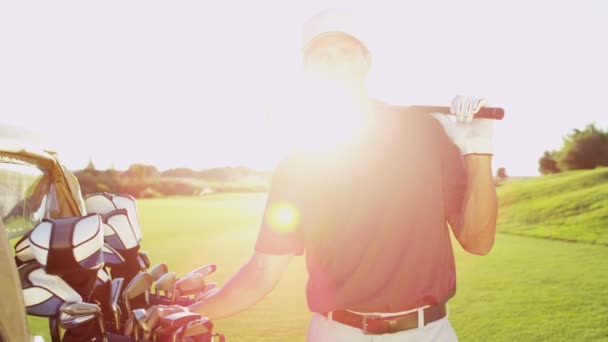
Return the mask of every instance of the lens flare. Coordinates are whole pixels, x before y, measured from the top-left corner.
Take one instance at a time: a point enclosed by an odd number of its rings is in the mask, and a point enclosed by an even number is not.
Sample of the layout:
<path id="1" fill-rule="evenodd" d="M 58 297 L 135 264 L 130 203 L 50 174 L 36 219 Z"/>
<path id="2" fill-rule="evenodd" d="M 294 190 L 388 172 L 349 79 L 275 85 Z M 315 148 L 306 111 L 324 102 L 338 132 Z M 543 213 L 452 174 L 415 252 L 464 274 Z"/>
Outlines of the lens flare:
<path id="1" fill-rule="evenodd" d="M 288 203 L 282 202 L 274 205 L 270 210 L 270 224 L 273 229 L 277 231 L 284 232 L 289 232 L 295 229 L 299 221 L 299 215 L 298 211 L 296 207 Z"/>

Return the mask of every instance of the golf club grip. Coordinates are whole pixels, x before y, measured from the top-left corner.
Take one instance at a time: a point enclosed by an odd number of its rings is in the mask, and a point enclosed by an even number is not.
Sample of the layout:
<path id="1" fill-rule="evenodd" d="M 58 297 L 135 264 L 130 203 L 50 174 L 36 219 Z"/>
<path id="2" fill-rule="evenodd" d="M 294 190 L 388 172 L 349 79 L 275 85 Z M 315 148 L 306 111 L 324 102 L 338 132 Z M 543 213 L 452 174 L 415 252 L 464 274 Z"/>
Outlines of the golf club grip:
<path id="1" fill-rule="evenodd" d="M 495 107 L 484 107 L 474 116 L 477 118 L 484 118 L 498 120 L 502 120 L 504 117 L 504 109 Z M 444 106 L 410 106 L 409 109 L 414 112 L 425 113 L 430 114 L 434 113 L 451 114 L 450 107 Z"/>

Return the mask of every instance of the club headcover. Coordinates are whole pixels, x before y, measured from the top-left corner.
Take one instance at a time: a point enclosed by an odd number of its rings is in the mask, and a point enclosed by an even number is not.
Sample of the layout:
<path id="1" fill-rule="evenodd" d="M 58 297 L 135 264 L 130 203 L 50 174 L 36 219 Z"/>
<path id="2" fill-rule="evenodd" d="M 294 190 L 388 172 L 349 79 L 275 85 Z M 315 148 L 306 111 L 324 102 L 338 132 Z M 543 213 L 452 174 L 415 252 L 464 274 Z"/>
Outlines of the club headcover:
<path id="1" fill-rule="evenodd" d="M 49 317 L 57 315 L 59 309 L 65 302 L 77 302 L 82 301 L 82 297 L 63 280 L 58 276 L 47 274 L 42 266 L 36 262 L 30 262 L 19 267 L 18 271 L 22 287 L 27 313 L 34 316 Z"/>

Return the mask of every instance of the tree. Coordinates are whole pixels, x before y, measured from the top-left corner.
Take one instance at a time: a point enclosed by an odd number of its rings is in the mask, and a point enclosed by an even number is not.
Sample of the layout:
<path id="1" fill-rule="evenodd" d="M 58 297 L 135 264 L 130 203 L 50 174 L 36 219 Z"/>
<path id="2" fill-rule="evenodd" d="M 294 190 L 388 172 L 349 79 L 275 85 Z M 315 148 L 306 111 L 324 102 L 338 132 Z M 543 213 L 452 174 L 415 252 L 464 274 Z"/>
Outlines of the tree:
<path id="1" fill-rule="evenodd" d="M 87 166 L 86 166 L 85 170 L 90 171 L 95 171 L 96 169 L 91 157 L 89 157 L 89 161 Z"/>
<path id="2" fill-rule="evenodd" d="M 608 166 L 608 133 L 597 128 L 594 124 L 590 124 L 583 130 L 574 129 L 573 133 L 564 137 L 564 146 L 560 154 L 559 167 L 565 170 L 588 169 L 592 169 L 599 166 Z"/>
<path id="3" fill-rule="evenodd" d="M 497 168 L 497 172 L 496 177 L 502 179 L 504 179 L 508 177 L 506 172 L 506 168 L 502 167 L 498 169 Z"/>
<path id="4" fill-rule="evenodd" d="M 556 158 L 557 153 L 554 151 L 545 151 L 543 156 L 539 160 L 539 172 L 544 175 L 549 174 L 557 173 L 561 171 L 558 166 L 557 157 Z"/>
<path id="5" fill-rule="evenodd" d="M 144 179 L 153 178 L 157 178 L 161 175 L 158 170 L 155 166 L 142 164 L 132 164 L 126 172 L 126 176 L 140 180 Z"/>
<path id="6" fill-rule="evenodd" d="M 173 169 L 170 169 L 162 172 L 161 175 L 163 177 L 187 178 L 196 178 L 198 174 L 198 172 L 188 168 L 177 168 Z"/>

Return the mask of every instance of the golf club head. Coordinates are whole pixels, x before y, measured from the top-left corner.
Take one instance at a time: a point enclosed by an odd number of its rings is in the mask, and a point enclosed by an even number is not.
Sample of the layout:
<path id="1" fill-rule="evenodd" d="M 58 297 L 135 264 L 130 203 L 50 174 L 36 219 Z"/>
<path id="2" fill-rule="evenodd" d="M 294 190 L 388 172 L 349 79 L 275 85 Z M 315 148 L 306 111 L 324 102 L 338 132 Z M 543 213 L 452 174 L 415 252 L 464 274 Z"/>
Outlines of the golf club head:
<path id="1" fill-rule="evenodd" d="M 99 306 L 95 304 L 83 302 L 74 302 L 70 303 L 66 303 L 61 306 L 60 311 L 69 315 L 77 315 L 96 314 L 100 314 L 101 310 Z"/>
<path id="2" fill-rule="evenodd" d="M 142 294 L 147 294 L 153 282 L 153 278 L 149 273 L 145 272 L 140 272 L 134 277 L 124 289 L 123 294 L 123 298 L 128 314 L 131 315 L 131 305 L 130 301 L 134 298 Z"/>
<path id="3" fill-rule="evenodd" d="M 140 267 L 142 271 L 147 271 L 150 266 L 151 263 L 150 262 L 147 251 L 142 251 L 144 252 L 139 252 L 138 257 L 138 262 Z"/>
<path id="4" fill-rule="evenodd" d="M 118 304 L 120 297 L 121 292 L 123 288 L 124 282 L 124 278 L 116 278 L 112 280 L 111 285 L 111 290 L 110 303 L 111 307 L 118 307 Z"/>
<path id="5" fill-rule="evenodd" d="M 203 317 L 199 314 L 188 312 L 181 312 L 166 316 L 161 318 L 159 326 L 154 332 L 155 341 L 178 341 L 178 337 L 182 334 L 187 327 L 189 323 L 198 320 Z"/>
<path id="6" fill-rule="evenodd" d="M 111 279 L 108 273 L 102 268 L 98 270 L 95 285 L 97 287 L 102 286 L 107 283 L 110 282 L 110 278 Z"/>
<path id="7" fill-rule="evenodd" d="M 175 313 L 161 318 L 160 325 L 163 328 L 170 328 L 185 327 L 191 322 L 201 319 L 202 317 L 201 315 L 196 313 L 190 312 L 181 312 Z"/>
<path id="8" fill-rule="evenodd" d="M 124 289 L 123 294 L 123 298 L 127 301 L 132 299 L 140 295 L 149 290 L 153 282 L 153 278 L 149 273 L 145 272 L 140 272 L 130 281 Z"/>
<path id="9" fill-rule="evenodd" d="M 160 263 L 151 268 L 148 272 L 152 275 L 153 279 L 156 281 L 163 275 L 168 273 L 168 266 L 164 263 Z"/>
<path id="10" fill-rule="evenodd" d="M 190 322 L 184 332 L 183 337 L 192 337 L 201 335 L 212 332 L 213 326 L 212 322 L 207 318 L 203 317 L 203 318 Z"/>
<path id="11" fill-rule="evenodd" d="M 95 319 L 101 315 L 101 310 L 99 306 L 95 304 L 80 302 L 75 302 L 71 303 L 64 303 L 59 310 L 59 325 L 66 330 L 76 327 Z"/>
<path id="12" fill-rule="evenodd" d="M 200 301 L 205 298 L 211 294 L 216 292 L 217 283 L 216 282 L 212 282 L 206 284 L 202 291 L 197 294 L 195 300 L 196 302 Z"/>
<path id="13" fill-rule="evenodd" d="M 96 319 L 96 315 L 92 314 L 84 315 L 77 315 L 75 316 L 62 313 L 61 312 L 59 320 L 59 324 L 63 329 L 68 330 L 89 322 Z"/>
<path id="14" fill-rule="evenodd" d="M 146 310 L 144 309 L 136 309 L 132 311 L 133 316 L 135 321 L 142 330 L 142 331 L 146 332 L 146 333 L 150 331 L 149 327 L 146 322 L 145 320 Z"/>
<path id="15" fill-rule="evenodd" d="M 171 289 L 172 289 L 174 284 L 177 280 L 177 276 L 175 272 L 168 272 L 162 276 L 156 281 L 155 288 L 155 292 L 158 296 L 160 294 L 160 290 L 166 293 L 170 293 Z"/>
<path id="16" fill-rule="evenodd" d="M 203 275 L 195 273 L 187 276 L 176 281 L 174 285 L 173 294 L 173 298 L 176 298 L 177 296 L 184 295 L 184 296 L 199 293 L 205 288 L 205 280 Z"/>
<path id="17" fill-rule="evenodd" d="M 146 310 L 144 309 L 137 309 L 132 311 L 132 315 L 134 319 L 134 325 L 133 329 L 135 341 L 139 341 L 142 336 L 150 332 L 149 326 L 147 324 L 145 320 Z"/>
<path id="18" fill-rule="evenodd" d="M 124 278 L 114 278 L 111 283 L 110 306 L 113 312 L 115 327 L 116 331 L 120 331 L 120 318 L 121 314 L 120 307 L 118 304 L 123 286 L 124 282 Z"/>
<path id="19" fill-rule="evenodd" d="M 204 277 L 205 277 L 214 272 L 217 270 L 217 266 L 213 264 L 208 265 L 202 266 L 191 271 L 185 276 L 187 276 L 191 274 L 196 274 L 194 273 L 200 274 Z"/>
<path id="20" fill-rule="evenodd" d="M 219 288 L 214 288 L 210 290 L 202 293 L 196 297 L 195 301 L 198 302 L 203 300 L 207 298 L 208 297 L 213 295 L 219 291 Z"/>

